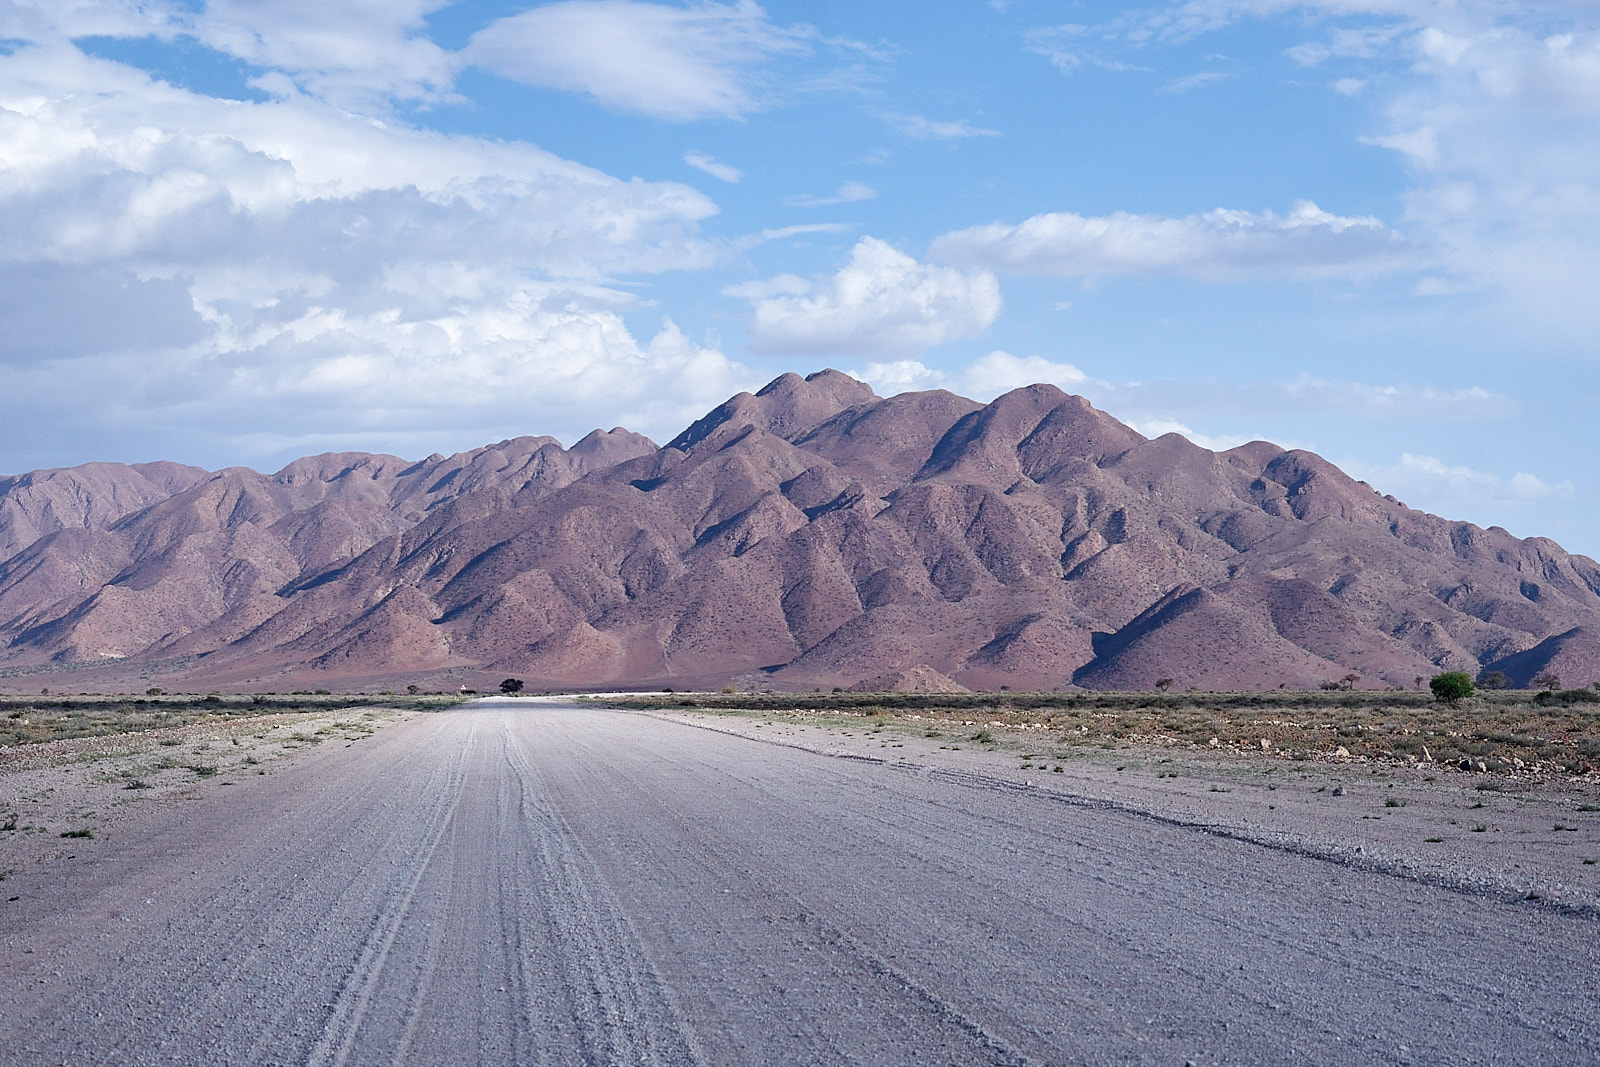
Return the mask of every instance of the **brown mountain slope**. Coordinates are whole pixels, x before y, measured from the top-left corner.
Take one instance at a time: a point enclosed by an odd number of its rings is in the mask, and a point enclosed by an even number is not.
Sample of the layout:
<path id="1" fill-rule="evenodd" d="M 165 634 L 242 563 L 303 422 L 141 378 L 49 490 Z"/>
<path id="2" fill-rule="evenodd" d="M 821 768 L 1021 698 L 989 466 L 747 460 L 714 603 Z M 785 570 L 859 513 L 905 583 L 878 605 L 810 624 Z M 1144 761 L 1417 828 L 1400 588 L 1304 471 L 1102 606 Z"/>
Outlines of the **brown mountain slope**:
<path id="1" fill-rule="evenodd" d="M 419 463 L 355 454 L 301 460 L 273 476 L 229 470 L 175 486 L 165 498 L 106 522 L 43 534 L 0 564 L 0 635 L 8 664 L 124 657 L 123 666 L 180 661 L 193 676 L 245 685 L 290 675 L 349 681 L 480 671 L 521 676 L 533 685 L 706 685 L 753 678 L 795 688 L 865 684 L 918 672 L 972 688 L 1145 687 L 1168 677 L 1180 688 L 1305 687 L 1355 674 L 1363 686 L 1408 685 L 1440 669 L 1504 668 L 1517 682 L 1554 666 L 1573 685 L 1600 676 L 1600 567 L 1553 544 L 1411 511 L 1313 455 L 1259 442 L 1216 454 L 1173 434 L 1152 440 L 1049 385 L 1027 386 L 984 406 L 941 391 L 878 398 L 861 382 L 830 370 L 731 398 L 661 449 L 624 431 L 593 435 L 566 451 L 548 438 L 527 438 Z"/>
<path id="2" fill-rule="evenodd" d="M 116 521 L 195 484 L 208 476 L 204 470 L 171 463 L 135 464 L 93 463 L 74 468 L 37 471 L 13 477 L 0 477 L 0 560 L 6 560 L 47 534 L 64 529 L 102 529 Z"/>
<path id="3" fill-rule="evenodd" d="M 270 476 L 242 468 L 172 477 L 174 492 L 114 517 L 115 505 L 153 494 L 139 469 L 97 465 L 84 477 L 73 471 L 49 472 L 57 482 L 74 477 L 83 521 L 40 536 L 0 565 L 0 632 L 13 647 L 60 660 L 89 660 L 187 652 L 192 644 L 205 652 L 232 641 L 284 609 L 280 594 L 301 578 L 357 556 L 374 544 L 424 519 L 430 510 L 465 493 L 489 499 L 533 498 L 570 483 L 597 462 L 604 467 L 623 456 L 656 450 L 648 439 L 620 430 L 607 434 L 597 431 L 567 451 L 551 438 L 521 438 L 450 457 L 434 456 L 419 463 L 361 453 L 331 454 L 303 459 Z M 110 502 L 96 500 L 103 489 Z"/>

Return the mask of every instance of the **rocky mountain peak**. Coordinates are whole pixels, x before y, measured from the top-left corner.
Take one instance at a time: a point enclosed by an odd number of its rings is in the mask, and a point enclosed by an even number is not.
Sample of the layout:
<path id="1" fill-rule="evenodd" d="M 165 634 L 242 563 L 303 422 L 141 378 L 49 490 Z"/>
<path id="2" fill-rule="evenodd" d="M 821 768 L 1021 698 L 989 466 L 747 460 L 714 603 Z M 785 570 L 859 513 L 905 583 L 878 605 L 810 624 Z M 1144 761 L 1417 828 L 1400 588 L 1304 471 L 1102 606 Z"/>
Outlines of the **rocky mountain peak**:
<path id="1" fill-rule="evenodd" d="M 875 400 L 876 396 L 868 385 L 842 372 L 827 370 L 803 378 L 791 372 L 779 376 L 754 394 L 740 393 L 697 421 L 666 446 L 686 452 L 721 427 L 747 425 L 784 439 L 798 438 L 845 409 Z"/>

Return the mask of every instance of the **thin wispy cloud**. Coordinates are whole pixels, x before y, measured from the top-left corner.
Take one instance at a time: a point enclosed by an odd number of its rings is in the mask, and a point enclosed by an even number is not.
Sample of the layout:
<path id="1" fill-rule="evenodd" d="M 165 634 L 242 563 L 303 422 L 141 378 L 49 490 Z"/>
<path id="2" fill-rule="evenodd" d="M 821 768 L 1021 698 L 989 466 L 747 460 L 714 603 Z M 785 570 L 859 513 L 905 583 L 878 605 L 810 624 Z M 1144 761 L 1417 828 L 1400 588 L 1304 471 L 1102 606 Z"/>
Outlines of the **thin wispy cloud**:
<path id="1" fill-rule="evenodd" d="M 1066 213 L 1038 215 L 1016 224 L 995 223 L 944 234 L 933 241 L 930 254 L 938 260 L 1020 273 L 1067 276 L 1126 275 L 1174 275 L 1215 280 L 1288 273 L 1303 276 L 1358 275 L 1395 269 L 1406 264 L 1414 249 L 1397 233 L 1371 216 L 1346 217 L 1330 213 L 1305 200 L 1283 214 L 1221 209 L 1179 218 L 1121 213 L 1095 218 Z"/>
<path id="2" fill-rule="evenodd" d="M 1484 422 L 1515 418 L 1522 412 L 1514 399 L 1477 386 L 1453 389 L 1403 384 L 1376 384 L 1301 375 L 1285 380 L 1234 382 L 1216 378 L 1178 378 L 1144 382 L 1115 382 L 1095 377 L 1073 363 L 1032 355 L 1021 356 L 995 350 L 954 370 L 939 370 L 913 358 L 867 364 L 856 376 L 892 391 L 946 387 L 978 399 L 991 399 L 1000 393 L 1037 382 L 1049 383 L 1086 397 L 1132 424 L 1177 426 L 1200 418 L 1210 421 L 1260 417 L 1261 413 L 1342 415 L 1369 420 L 1466 420 Z M 788 282 L 797 287 L 806 284 L 802 278 Z"/>
<path id="3" fill-rule="evenodd" d="M 1078 24 L 1065 24 L 1057 26 L 1036 28 L 1027 32 L 1024 37 L 1028 50 L 1047 59 L 1051 64 L 1064 73 L 1072 73 L 1085 63 L 1084 50 L 1090 35 L 1089 27 Z"/>
<path id="4" fill-rule="evenodd" d="M 174 11 L 173 22 L 208 47 L 274 73 L 258 84 L 280 96 L 287 92 L 306 92 L 346 108 L 361 109 L 390 100 L 437 102 L 450 97 L 461 59 L 426 36 L 426 17 L 447 5 L 448 0 L 342 0 L 338 3 L 262 3 L 249 0 L 211 0 L 192 16 L 181 15 L 182 7 L 152 4 L 146 9 Z"/>
<path id="5" fill-rule="evenodd" d="M 761 241 L 768 241 L 815 234 L 840 234 L 849 232 L 852 227 L 842 223 L 812 223 L 765 229 L 761 231 L 758 236 Z"/>
<path id="6" fill-rule="evenodd" d="M 1229 72 L 1215 71 L 1204 71 L 1169 81 L 1161 88 L 1164 93 L 1185 93 L 1204 88 L 1230 79 L 1233 75 Z"/>
<path id="7" fill-rule="evenodd" d="M 1552 481 L 1524 471 L 1515 471 L 1509 474 L 1449 463 L 1432 456 L 1405 452 L 1394 463 L 1378 465 L 1352 461 L 1341 464 L 1351 475 L 1362 479 L 1381 491 L 1401 499 L 1411 506 L 1439 513 L 1458 513 L 1464 508 L 1480 508 L 1487 506 L 1509 512 L 1519 512 L 1528 507 L 1547 502 L 1570 499 L 1578 490 L 1570 479 Z"/>
<path id="8" fill-rule="evenodd" d="M 685 163 L 725 183 L 737 184 L 744 174 L 737 168 L 718 161 L 713 157 L 702 153 L 692 151 L 685 154 L 684 159 Z"/>
<path id="9" fill-rule="evenodd" d="M 921 140 L 956 140 L 970 138 L 1000 137 L 1000 131 L 978 126 L 965 120 L 932 120 L 919 114 L 886 112 L 882 117 L 892 127 L 905 136 Z"/>
<path id="10" fill-rule="evenodd" d="M 846 181 L 833 194 L 824 196 L 805 194 L 794 195 L 783 198 L 785 204 L 798 207 L 820 207 L 867 201 L 878 197 L 878 191 L 870 185 L 857 181 Z"/>
<path id="11" fill-rule="evenodd" d="M 1111 71 L 1127 72 L 1149 70 L 1148 66 L 1112 55 L 1102 41 L 1100 32 L 1090 26 L 1079 24 L 1063 24 L 1058 26 L 1039 27 L 1026 32 L 1023 38 L 1027 52 L 1046 58 L 1050 64 L 1063 74 L 1072 74 L 1084 66 Z"/>
<path id="12" fill-rule="evenodd" d="M 581 93 L 608 107 L 676 121 L 740 117 L 760 107 L 757 71 L 772 57 L 808 52 L 816 35 L 808 27 L 783 27 L 771 22 L 759 6 L 746 0 L 730 4 L 704 2 L 682 7 L 628 0 L 560 0 L 500 19 L 474 35 L 463 55 L 468 61 L 529 84 Z"/>

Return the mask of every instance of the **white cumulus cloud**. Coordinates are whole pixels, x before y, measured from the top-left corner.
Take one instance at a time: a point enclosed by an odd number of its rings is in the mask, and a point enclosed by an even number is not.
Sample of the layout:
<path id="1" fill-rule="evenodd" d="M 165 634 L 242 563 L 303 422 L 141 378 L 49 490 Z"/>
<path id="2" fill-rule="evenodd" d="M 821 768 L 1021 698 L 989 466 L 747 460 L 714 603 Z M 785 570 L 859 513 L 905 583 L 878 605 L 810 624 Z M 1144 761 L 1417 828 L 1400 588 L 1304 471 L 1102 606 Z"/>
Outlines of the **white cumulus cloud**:
<path id="1" fill-rule="evenodd" d="M 669 323 L 636 340 L 623 318 L 643 302 L 612 279 L 708 266 L 733 253 L 730 244 L 701 237 L 698 225 L 718 209 L 686 184 L 619 179 L 526 144 L 444 134 L 371 119 L 304 92 L 258 102 L 218 99 L 169 85 L 45 35 L 0 54 L 0 416 L 25 447 L 56 445 L 51 456 L 160 453 L 236 460 L 241 442 L 307 441 L 337 425 L 373 445 L 410 438 L 421 424 L 463 446 L 486 433 L 543 430 L 575 436 L 628 410 L 640 431 L 671 434 L 702 405 L 750 383 L 749 374 L 711 345 L 693 344 Z M 60 404 L 61 381 L 81 383 L 71 405 Z"/>
<path id="2" fill-rule="evenodd" d="M 1067 391 L 1082 393 L 1092 380 L 1082 371 L 1070 363 L 1051 361 L 1039 356 L 1017 356 L 1001 350 L 995 350 L 971 362 L 953 378 L 963 395 L 986 400 L 1023 386 L 1039 383 L 1053 384 Z"/>
<path id="3" fill-rule="evenodd" d="M 1391 131 L 1372 140 L 1404 154 L 1418 183 L 1406 200 L 1407 225 L 1439 234 L 1442 271 L 1486 291 L 1503 295 L 1523 320 L 1587 348 L 1600 322 L 1600 123 L 1600 30 L 1590 18 L 1577 32 L 1551 33 L 1541 27 L 1487 23 L 1444 28 L 1428 25 L 1404 41 L 1418 82 L 1394 98 L 1386 112 Z"/>
<path id="4" fill-rule="evenodd" d="M 1087 386 L 1105 384 L 1094 382 L 1076 366 L 1035 356 L 1017 356 L 1002 350 L 994 350 L 953 372 L 931 368 L 917 359 L 903 359 L 869 363 L 849 374 L 869 384 L 883 396 L 910 391 L 944 388 L 963 396 L 987 402 L 1011 390 L 1038 383 L 1053 384 L 1069 392 L 1084 393 Z"/>
<path id="5" fill-rule="evenodd" d="M 0 40 L 24 41 L 59 40 L 89 36 L 140 36 L 164 32 L 187 10 L 179 4 L 159 2 L 131 3 L 124 0 L 4 0 L 0 5 Z"/>
<path id="6" fill-rule="evenodd" d="M 1509 342 L 1535 339 L 1563 350 L 1593 351 L 1592 339 L 1600 324 L 1600 104 L 1600 22 L 1591 3 L 1519 4 L 1498 0 L 1182 0 L 1128 11 L 1102 25 L 1063 27 L 1030 37 L 1030 45 L 1067 70 L 1098 47 L 1134 54 L 1248 21 L 1291 18 L 1307 38 L 1286 50 L 1293 61 L 1324 73 L 1336 93 L 1361 97 L 1372 108 L 1375 130 L 1362 140 L 1397 153 L 1411 173 L 1400 224 L 1432 278 L 1415 290 L 1418 295 L 1477 292 L 1481 298 L 1462 311 Z"/>
<path id="7" fill-rule="evenodd" d="M 880 240 L 868 237 L 857 242 L 848 264 L 832 276 L 810 282 L 800 292 L 791 277 L 782 279 L 782 288 L 758 297 L 759 290 L 735 290 L 755 299 L 749 337 L 758 352 L 777 354 L 908 354 L 952 340 L 977 336 L 989 327 L 1003 306 L 998 283 L 988 270 L 966 270 L 925 264 Z"/>

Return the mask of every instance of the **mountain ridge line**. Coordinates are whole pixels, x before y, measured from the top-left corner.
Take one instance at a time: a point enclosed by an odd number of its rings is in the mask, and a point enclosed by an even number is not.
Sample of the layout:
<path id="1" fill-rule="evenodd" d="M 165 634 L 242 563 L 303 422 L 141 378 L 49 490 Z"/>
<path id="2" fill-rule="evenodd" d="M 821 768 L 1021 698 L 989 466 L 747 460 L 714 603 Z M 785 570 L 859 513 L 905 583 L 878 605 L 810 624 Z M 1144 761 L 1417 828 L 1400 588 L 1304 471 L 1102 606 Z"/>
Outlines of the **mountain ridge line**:
<path id="1" fill-rule="evenodd" d="M 122 685 L 145 680 L 235 688 L 406 683 L 483 685 L 490 676 L 517 675 L 537 687 L 702 687 L 984 689 L 1144 689 L 1165 678 L 1181 689 L 1409 687 L 1438 670 L 1503 670 L 1517 686 L 1550 672 L 1578 685 L 1600 678 L 1600 565 L 1554 543 L 1413 511 L 1313 454 L 1259 441 L 1214 453 L 1174 433 L 1151 439 L 1053 385 L 1026 385 L 985 405 L 939 389 L 880 398 L 862 381 L 829 370 L 780 376 L 758 391 L 730 397 L 663 446 L 622 428 L 594 431 L 567 449 L 551 437 L 525 436 L 423 461 L 347 451 L 297 459 L 271 475 L 237 467 L 211 472 L 174 463 L 94 463 L 0 478 L 0 669 L 72 667 L 85 684 Z"/>

